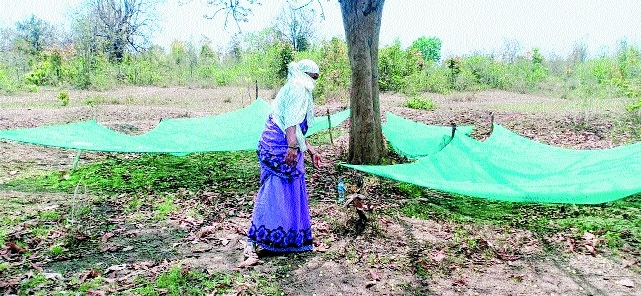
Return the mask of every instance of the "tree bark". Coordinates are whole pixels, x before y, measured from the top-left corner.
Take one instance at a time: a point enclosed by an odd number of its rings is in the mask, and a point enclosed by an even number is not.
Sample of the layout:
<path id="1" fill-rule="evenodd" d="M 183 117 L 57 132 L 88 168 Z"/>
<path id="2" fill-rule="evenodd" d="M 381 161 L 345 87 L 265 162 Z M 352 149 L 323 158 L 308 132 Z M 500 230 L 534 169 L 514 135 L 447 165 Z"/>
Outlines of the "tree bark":
<path id="1" fill-rule="evenodd" d="M 378 81 L 379 77 L 378 66 L 378 56 L 379 36 L 384 0 L 340 0 L 341 10 L 348 47 L 348 54 L 350 59 L 351 75 L 350 106 L 351 110 L 350 123 L 349 162 L 353 164 L 379 164 L 385 152 L 385 144 L 382 136 Z"/>

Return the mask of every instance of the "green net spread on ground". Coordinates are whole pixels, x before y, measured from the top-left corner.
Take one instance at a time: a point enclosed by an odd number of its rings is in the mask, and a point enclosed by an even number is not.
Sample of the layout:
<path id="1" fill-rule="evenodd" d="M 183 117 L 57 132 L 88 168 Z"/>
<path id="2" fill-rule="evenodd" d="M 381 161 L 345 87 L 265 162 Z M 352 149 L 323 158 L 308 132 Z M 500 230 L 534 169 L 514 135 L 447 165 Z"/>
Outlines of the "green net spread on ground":
<path id="1" fill-rule="evenodd" d="M 32 144 L 91 151 L 134 153 L 168 153 L 180 155 L 197 152 L 256 150 L 259 139 L 271 110 L 270 105 L 262 99 L 258 99 L 250 105 L 244 108 L 224 114 L 195 118 L 166 119 L 161 121 L 156 127 L 147 133 L 135 136 L 122 134 L 101 125 L 94 120 L 68 124 L 22 129 L 0 131 L 0 140 L 9 140 Z M 316 124 L 309 129 L 307 136 L 329 127 L 327 116 L 322 116 L 315 119 Z M 337 126 L 349 117 L 349 109 L 331 115 L 332 126 Z"/>
<path id="2" fill-rule="evenodd" d="M 385 166 L 361 165 L 343 165 L 357 170 L 403 182 L 451 193 L 503 201 L 549 203 L 594 204 L 612 201 L 641 192 L 641 143 L 633 144 L 610 149 L 594 150 L 574 150 L 550 146 L 527 139 L 495 124 L 493 132 L 486 141 L 481 142 L 465 136 L 456 136 L 440 151 L 411 163 Z"/>
<path id="3" fill-rule="evenodd" d="M 392 113 L 386 111 L 386 124 L 382 125 L 382 130 L 390 144 L 397 153 L 408 158 L 413 159 L 433 154 L 441 150 L 451 141 L 452 127 L 428 125 L 403 118 Z M 470 135 L 474 126 L 461 126 L 456 128 L 456 134 L 461 134 Z"/>

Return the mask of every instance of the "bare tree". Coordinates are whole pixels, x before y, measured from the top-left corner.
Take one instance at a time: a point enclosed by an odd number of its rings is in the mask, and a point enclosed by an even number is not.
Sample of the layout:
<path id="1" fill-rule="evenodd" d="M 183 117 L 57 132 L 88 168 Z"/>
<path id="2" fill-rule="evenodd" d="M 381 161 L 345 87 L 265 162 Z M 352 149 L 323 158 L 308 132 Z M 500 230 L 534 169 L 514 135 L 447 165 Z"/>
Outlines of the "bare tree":
<path id="1" fill-rule="evenodd" d="M 212 6 L 216 9 L 212 14 L 205 14 L 205 18 L 212 19 L 216 18 L 219 14 L 224 14 L 224 26 L 228 28 L 229 21 L 232 20 L 234 21 L 239 31 L 241 30 L 240 25 L 241 22 L 248 22 L 248 16 L 252 14 L 252 5 L 261 5 L 261 0 L 208 0 L 207 3 Z"/>
<path id="2" fill-rule="evenodd" d="M 226 29 L 232 20 L 236 25 L 238 31 L 241 31 L 240 23 L 247 22 L 249 16 L 253 14 L 252 6 L 258 6 L 262 5 L 262 0 L 207 0 L 206 2 L 216 10 L 212 13 L 203 15 L 208 19 L 213 19 L 220 15 L 224 15 L 224 26 Z M 320 3 L 321 0 L 303 0 L 301 5 L 300 0 L 286 0 L 286 2 L 294 10 L 304 9 L 314 2 Z M 324 18 L 324 12 L 321 4 L 321 18 Z M 187 0 L 186 2 L 191 2 L 191 0 Z"/>
<path id="3" fill-rule="evenodd" d="M 92 27 L 90 31 L 97 37 L 101 39 L 105 50 L 108 54 L 111 60 L 119 62 L 127 51 L 139 51 L 145 48 L 150 44 L 149 39 L 151 35 L 157 28 L 157 21 L 156 6 L 163 0 L 87 0 L 88 15 L 86 17 L 89 21 Z"/>
<path id="4" fill-rule="evenodd" d="M 501 56 L 504 61 L 508 63 L 513 63 L 515 62 L 518 55 L 523 48 L 519 41 L 514 39 L 505 39 L 502 51 Z"/>
<path id="5" fill-rule="evenodd" d="M 574 66 L 585 61 L 587 57 L 588 49 L 587 43 L 582 40 L 578 40 L 580 41 L 575 41 L 574 46 L 573 44 L 572 50 L 568 59 L 571 66 Z"/>
<path id="6" fill-rule="evenodd" d="M 274 29 L 282 35 L 284 39 L 288 41 L 297 51 L 305 51 L 309 46 L 316 33 L 316 12 L 310 6 L 302 7 L 294 7 L 291 3 L 287 3 L 276 18 L 274 24 Z"/>
<path id="7" fill-rule="evenodd" d="M 348 47 L 348 54 L 350 59 L 351 77 L 350 108 L 351 108 L 350 127 L 349 162 L 353 164 L 374 163 L 380 163 L 385 152 L 385 146 L 381 126 L 379 92 L 378 51 L 380 30 L 384 0 L 339 0 Z M 256 0 L 236 0 L 226 1 L 207 1 L 213 5 L 217 4 L 220 12 L 225 10 L 235 16 L 234 10 L 242 8 L 239 13 L 245 17 L 252 12 L 246 4 L 261 4 Z M 305 7 L 315 2 L 322 6 L 320 0 L 307 0 L 295 9 Z"/>
<path id="8" fill-rule="evenodd" d="M 34 15 L 31 15 L 31 17 L 21 22 L 16 23 L 16 37 L 13 43 L 18 49 L 29 54 L 34 54 L 38 53 L 52 45 L 56 42 L 56 32 L 55 27 L 43 20 L 38 18 Z"/>

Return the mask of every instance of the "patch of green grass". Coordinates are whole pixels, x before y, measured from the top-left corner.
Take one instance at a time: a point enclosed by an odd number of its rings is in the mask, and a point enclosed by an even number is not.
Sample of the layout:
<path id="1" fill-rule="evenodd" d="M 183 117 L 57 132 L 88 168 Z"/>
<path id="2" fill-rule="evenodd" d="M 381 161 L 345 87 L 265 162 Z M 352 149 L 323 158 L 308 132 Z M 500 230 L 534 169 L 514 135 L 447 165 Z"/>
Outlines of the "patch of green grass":
<path id="1" fill-rule="evenodd" d="M 74 216 L 76 217 L 80 217 L 89 215 L 92 211 L 92 207 L 90 206 L 84 205 L 80 205 L 82 206 L 78 206 L 74 211 Z"/>
<path id="2" fill-rule="evenodd" d="M 7 229 L 4 227 L 0 227 L 0 246 L 4 246 L 6 238 L 7 232 L 8 234 L 8 229 Z"/>
<path id="3" fill-rule="evenodd" d="M 15 188 L 28 189 L 36 191 L 59 191 L 71 193 L 79 183 L 85 184 L 89 190 L 98 193 L 107 193 L 112 194 L 138 192 L 173 192 L 184 188 L 195 191 L 216 188 L 228 191 L 239 191 L 254 190 L 258 185 L 259 166 L 254 152 L 228 152 L 224 153 L 209 153 L 195 154 L 182 157 L 162 154 L 144 154 L 136 157 L 117 155 L 110 157 L 106 160 L 81 166 L 67 178 L 61 178 L 59 172 L 55 171 L 48 172 L 42 175 L 14 179 L 6 184 L 7 189 Z"/>
<path id="4" fill-rule="evenodd" d="M 167 216 L 174 211 L 175 211 L 179 208 L 174 204 L 173 197 L 169 196 L 166 196 L 164 201 L 160 204 L 152 206 L 156 212 L 154 216 L 155 218 L 159 219 L 163 218 Z"/>
<path id="5" fill-rule="evenodd" d="M 418 186 L 408 183 L 398 183 L 397 187 L 404 195 L 415 198 L 418 198 L 422 196 L 422 188 Z"/>
<path id="6" fill-rule="evenodd" d="M 0 273 L 4 271 L 6 271 L 10 269 L 11 268 L 11 264 L 7 262 L 3 262 L 1 263 L 0 264 Z"/>
<path id="7" fill-rule="evenodd" d="M 0 225 L 7 226 L 15 226 L 19 224 L 25 220 L 26 219 L 24 216 L 10 215 L 2 215 L 4 216 L 0 216 Z M 4 204 L 0 206 L 6 206 Z"/>
<path id="8" fill-rule="evenodd" d="M 69 104 L 69 96 L 67 92 L 65 91 L 60 91 L 57 96 L 57 99 L 61 102 L 62 106 L 68 106 Z"/>
<path id="9" fill-rule="evenodd" d="M 33 289 L 42 285 L 47 285 L 52 283 L 52 281 L 48 279 L 43 275 L 42 274 L 38 274 L 34 276 L 20 283 L 20 290 L 25 291 Z"/>
<path id="10" fill-rule="evenodd" d="M 436 105 L 432 99 L 430 98 L 412 97 L 414 98 L 409 99 L 405 101 L 404 106 L 409 108 L 423 110 L 432 110 L 436 109 Z"/>
<path id="11" fill-rule="evenodd" d="M 39 213 L 39 216 L 40 220 L 49 221 L 55 221 L 60 219 L 61 215 L 61 214 L 55 211 L 47 211 Z"/>
<path id="12" fill-rule="evenodd" d="M 558 232 L 573 232 L 577 235 L 582 235 L 585 230 L 605 239 L 608 246 L 614 250 L 627 244 L 637 249 L 641 249 L 641 196 L 635 196 L 614 202 L 597 205 L 538 204 L 502 202 L 463 196 L 452 196 L 430 192 L 432 196 L 418 200 L 414 200 L 407 203 L 400 208 L 400 212 L 406 216 L 424 219 L 437 219 L 465 223 L 492 224 L 529 230 L 541 235 L 551 235 Z"/>
<path id="13" fill-rule="evenodd" d="M 133 199 L 127 203 L 127 207 L 125 208 L 125 212 L 128 213 L 136 212 L 143 204 L 143 202 L 142 200 L 138 198 L 135 198 Z"/>
<path id="14" fill-rule="evenodd" d="M 315 146 L 320 145 L 326 145 L 331 144 L 331 140 L 336 141 L 337 138 L 341 136 L 347 132 L 344 128 L 332 128 L 331 136 L 332 136 L 330 139 L 330 134 L 329 130 L 324 130 L 316 133 L 309 137 L 308 140 L 310 144 Z"/>
<path id="15" fill-rule="evenodd" d="M 46 238 L 49 234 L 51 230 L 51 228 L 49 227 L 42 226 L 39 226 L 31 228 L 33 235 L 39 238 Z"/>
<path id="16" fill-rule="evenodd" d="M 99 277 L 97 278 L 90 279 L 78 286 L 77 290 L 81 292 L 86 292 L 89 290 L 95 289 L 100 287 L 103 283 L 102 278 Z"/>
<path id="17" fill-rule="evenodd" d="M 239 284 L 250 281 L 254 291 L 250 291 L 252 295 L 258 294 L 263 295 L 280 295 L 280 289 L 272 284 L 257 276 L 244 276 L 238 272 L 230 273 L 217 273 L 210 275 L 201 272 L 184 269 L 180 267 L 175 267 L 162 274 L 153 282 L 149 282 L 129 292 L 139 295 L 152 296 L 161 295 L 221 295 L 233 292 Z M 158 291 L 163 291 L 162 294 Z"/>

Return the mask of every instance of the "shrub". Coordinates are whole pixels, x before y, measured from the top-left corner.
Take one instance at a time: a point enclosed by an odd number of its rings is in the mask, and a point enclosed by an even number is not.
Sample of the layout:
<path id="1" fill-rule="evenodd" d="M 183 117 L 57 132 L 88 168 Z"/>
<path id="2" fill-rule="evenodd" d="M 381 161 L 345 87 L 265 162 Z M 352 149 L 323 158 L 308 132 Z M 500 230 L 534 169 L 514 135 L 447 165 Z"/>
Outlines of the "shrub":
<path id="1" fill-rule="evenodd" d="M 413 74 L 406 78 L 406 87 L 401 91 L 405 94 L 412 96 L 422 92 L 429 92 L 445 94 L 450 92 L 450 84 L 448 80 L 448 70 L 443 67 L 431 67 L 423 69 L 422 71 Z"/>
<path id="2" fill-rule="evenodd" d="M 16 84 L 12 80 L 6 73 L 4 68 L 0 64 L 0 92 L 11 93 L 16 92 L 17 88 Z"/>
<path id="3" fill-rule="evenodd" d="M 404 106 L 410 108 L 414 109 L 427 110 L 432 110 L 436 109 L 436 106 L 432 99 L 427 99 L 419 97 L 413 97 L 413 98 L 406 101 L 405 100 Z"/>
<path id="4" fill-rule="evenodd" d="M 314 97 L 347 97 L 351 79 L 351 69 L 349 64 L 347 44 L 338 38 L 334 38 L 328 42 L 323 43 L 318 52 L 318 58 L 316 58 L 320 68 L 320 75 L 314 90 Z"/>
<path id="5" fill-rule="evenodd" d="M 63 91 L 62 91 L 58 93 L 57 98 L 60 102 L 61 102 L 62 106 L 68 106 L 69 102 L 69 96 L 67 92 Z"/>
<path id="6" fill-rule="evenodd" d="M 424 62 L 419 51 L 416 49 L 411 48 L 406 51 L 401 48 L 400 41 L 397 40 L 393 45 L 382 48 L 379 52 L 379 86 L 381 91 L 392 91 L 401 92 L 407 84 L 405 78 L 419 71 L 424 66 Z"/>

